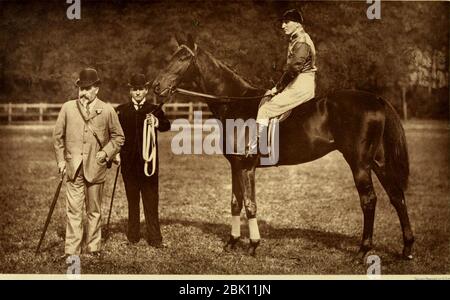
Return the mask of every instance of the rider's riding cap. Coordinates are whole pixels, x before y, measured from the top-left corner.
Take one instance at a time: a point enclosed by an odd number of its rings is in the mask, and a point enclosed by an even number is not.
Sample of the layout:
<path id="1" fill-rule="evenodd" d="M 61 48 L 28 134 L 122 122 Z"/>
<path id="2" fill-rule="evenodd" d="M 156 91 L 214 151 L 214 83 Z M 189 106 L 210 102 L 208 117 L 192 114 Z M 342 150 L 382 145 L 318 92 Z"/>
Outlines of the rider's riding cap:
<path id="1" fill-rule="evenodd" d="M 303 18 L 302 14 L 296 9 L 289 9 L 291 10 L 287 10 L 283 15 L 281 19 L 281 21 L 292 21 L 303 24 L 304 21 Z"/>

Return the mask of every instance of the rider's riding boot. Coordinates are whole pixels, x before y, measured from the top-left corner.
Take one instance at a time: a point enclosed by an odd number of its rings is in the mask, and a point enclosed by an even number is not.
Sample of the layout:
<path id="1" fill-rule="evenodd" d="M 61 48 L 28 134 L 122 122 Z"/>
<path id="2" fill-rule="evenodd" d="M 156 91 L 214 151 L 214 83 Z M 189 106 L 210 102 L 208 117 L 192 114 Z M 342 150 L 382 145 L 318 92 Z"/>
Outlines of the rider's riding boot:
<path id="1" fill-rule="evenodd" d="M 263 137 L 263 133 L 267 128 L 268 127 L 262 124 L 258 123 L 257 124 L 257 133 L 254 135 L 250 136 L 249 144 L 248 145 L 246 149 L 246 154 L 245 152 L 246 157 L 249 157 L 251 155 L 255 155 L 260 153 L 258 145 L 259 145 L 259 141 L 261 137 L 262 135 Z"/>

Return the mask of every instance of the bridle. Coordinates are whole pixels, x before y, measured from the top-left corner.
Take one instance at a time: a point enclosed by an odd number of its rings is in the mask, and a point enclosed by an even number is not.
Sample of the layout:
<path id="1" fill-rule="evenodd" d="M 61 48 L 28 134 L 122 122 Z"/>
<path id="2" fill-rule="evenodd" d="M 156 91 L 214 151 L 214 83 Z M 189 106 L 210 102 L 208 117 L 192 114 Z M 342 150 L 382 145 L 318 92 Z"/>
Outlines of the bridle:
<path id="1" fill-rule="evenodd" d="M 240 100 L 251 100 L 260 99 L 267 95 L 251 96 L 243 96 L 239 97 L 233 96 L 221 96 L 192 91 L 184 89 L 178 88 L 175 86 L 169 86 L 162 91 L 158 93 L 154 92 L 159 96 L 165 97 L 167 92 L 167 96 L 170 100 L 173 95 L 178 93 L 183 95 L 200 97 L 208 100 L 208 102 L 224 103 L 228 103 L 233 102 Z M 191 66 L 195 65 L 197 54 L 196 56 L 197 50 L 197 44 L 194 44 L 194 50 L 182 43 L 179 47 L 178 51 L 182 49 L 186 49 L 191 56 L 189 65 L 178 78 L 183 78 Z"/>
<path id="2" fill-rule="evenodd" d="M 179 78 L 183 78 L 192 65 L 195 64 L 196 54 L 197 48 L 197 44 L 194 44 L 194 51 L 184 44 L 180 44 L 178 49 L 177 52 L 181 50 L 182 49 L 186 49 L 189 53 L 191 57 L 190 60 L 188 67 L 183 71 Z M 154 89 L 154 93 L 158 96 L 167 97 L 170 99 L 172 95 L 178 93 L 178 89 L 174 86 L 170 85 L 158 93 Z"/>

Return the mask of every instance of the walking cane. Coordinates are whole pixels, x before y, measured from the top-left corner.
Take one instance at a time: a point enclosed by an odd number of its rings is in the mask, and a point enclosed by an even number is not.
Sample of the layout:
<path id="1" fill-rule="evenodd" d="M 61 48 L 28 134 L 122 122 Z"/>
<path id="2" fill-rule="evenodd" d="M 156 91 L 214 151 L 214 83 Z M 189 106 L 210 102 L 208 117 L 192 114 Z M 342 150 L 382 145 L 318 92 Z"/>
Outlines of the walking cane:
<path id="1" fill-rule="evenodd" d="M 105 242 L 106 242 L 109 236 L 109 229 L 110 219 L 112 211 L 113 202 L 116 186 L 120 168 L 120 162 L 117 168 L 114 183 L 111 198 L 109 212 L 108 216 L 106 229 L 105 236 Z"/>
<path id="2" fill-rule="evenodd" d="M 38 254 L 39 251 L 44 238 L 49 224 L 55 207 L 57 201 L 59 196 L 65 174 L 65 172 L 62 172 L 61 178 L 59 182 L 51 204 L 49 212 L 45 223 L 44 228 L 42 233 L 36 250 L 35 255 Z"/>

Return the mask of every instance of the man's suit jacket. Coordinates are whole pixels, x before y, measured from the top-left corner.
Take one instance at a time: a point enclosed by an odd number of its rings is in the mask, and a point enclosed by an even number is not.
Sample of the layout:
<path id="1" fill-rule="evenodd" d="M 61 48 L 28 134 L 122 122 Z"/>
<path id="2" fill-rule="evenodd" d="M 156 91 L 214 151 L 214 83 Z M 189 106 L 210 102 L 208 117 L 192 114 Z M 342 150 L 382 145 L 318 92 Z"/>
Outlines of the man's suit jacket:
<path id="1" fill-rule="evenodd" d="M 147 100 L 138 111 L 135 109 L 132 100 L 117 107 L 118 116 L 125 135 L 125 142 L 120 152 L 121 160 L 122 172 L 125 176 L 130 175 L 144 177 L 144 161 L 142 156 L 143 126 L 147 113 L 152 113 L 159 121 L 158 131 L 162 132 L 170 130 L 170 122 L 166 117 L 161 109 L 153 111 L 158 107 Z M 156 174 L 149 178 L 157 178 L 158 166 L 159 168 L 158 156 Z M 157 133 L 156 131 L 156 146 L 157 144 Z"/>
<path id="2" fill-rule="evenodd" d="M 66 161 L 66 169 L 69 180 L 73 180 L 76 172 L 81 163 L 83 163 L 83 170 L 85 179 L 91 183 L 100 183 L 105 180 L 106 172 L 106 162 L 97 162 L 96 155 L 100 148 L 92 132 L 86 125 L 77 106 L 77 100 L 72 100 L 63 104 L 56 123 L 53 134 L 54 142 L 54 146 L 57 162 Z M 96 133 L 107 155 L 107 160 L 112 160 L 119 151 L 124 142 L 124 135 L 117 114 L 112 106 L 98 99 L 92 109 L 88 118 L 83 109 L 81 110 L 85 118 L 89 119 L 88 124 Z"/>

